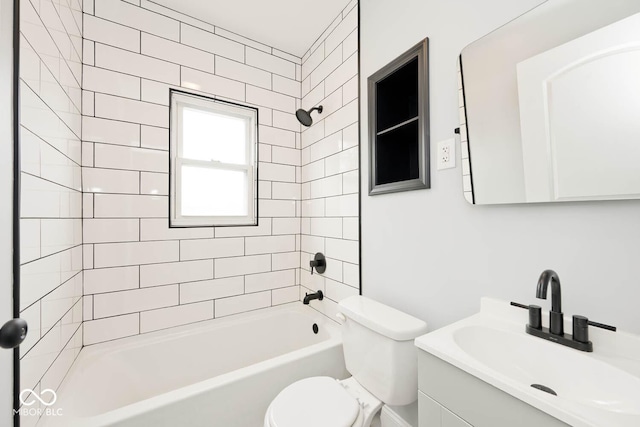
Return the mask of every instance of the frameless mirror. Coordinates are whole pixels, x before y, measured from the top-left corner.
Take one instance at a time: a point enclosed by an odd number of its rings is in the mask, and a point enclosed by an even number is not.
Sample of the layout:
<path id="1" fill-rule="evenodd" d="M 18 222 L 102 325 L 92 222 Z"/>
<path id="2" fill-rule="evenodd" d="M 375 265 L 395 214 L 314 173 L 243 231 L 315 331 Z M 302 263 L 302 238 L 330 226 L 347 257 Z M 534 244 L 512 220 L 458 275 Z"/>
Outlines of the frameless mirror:
<path id="1" fill-rule="evenodd" d="M 462 139 L 468 141 L 471 186 L 473 204 L 488 204 L 627 199 L 640 199 L 640 0 L 549 0 L 465 48 L 460 57 L 463 92 L 462 101 Z"/>

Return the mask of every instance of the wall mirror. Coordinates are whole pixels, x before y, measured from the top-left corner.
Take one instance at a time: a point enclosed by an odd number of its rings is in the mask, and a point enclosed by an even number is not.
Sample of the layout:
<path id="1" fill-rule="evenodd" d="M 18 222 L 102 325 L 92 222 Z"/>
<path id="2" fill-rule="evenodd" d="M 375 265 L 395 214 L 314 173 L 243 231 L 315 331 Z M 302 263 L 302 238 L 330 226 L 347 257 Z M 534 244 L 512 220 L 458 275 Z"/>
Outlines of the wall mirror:
<path id="1" fill-rule="evenodd" d="M 428 38 L 427 38 L 368 78 L 369 145 L 370 159 L 370 195 L 419 189 L 429 188 L 428 77 Z"/>
<path id="2" fill-rule="evenodd" d="M 640 199 L 640 0 L 549 0 L 465 48 L 460 55 L 462 85 L 461 102 L 462 140 L 468 140 L 472 201 L 476 204 L 492 204 L 626 199 Z"/>

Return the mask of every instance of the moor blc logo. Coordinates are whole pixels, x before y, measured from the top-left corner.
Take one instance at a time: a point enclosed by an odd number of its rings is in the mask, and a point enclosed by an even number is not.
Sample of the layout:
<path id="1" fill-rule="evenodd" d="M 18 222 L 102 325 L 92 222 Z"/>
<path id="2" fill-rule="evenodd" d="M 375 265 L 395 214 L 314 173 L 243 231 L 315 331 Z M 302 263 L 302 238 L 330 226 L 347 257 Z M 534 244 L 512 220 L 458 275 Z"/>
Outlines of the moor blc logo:
<path id="1" fill-rule="evenodd" d="M 57 395 L 55 391 L 51 389 L 45 389 L 40 392 L 40 395 L 31 389 L 24 389 L 19 395 L 19 400 L 22 405 L 20 409 L 13 411 L 14 415 L 40 417 L 44 415 L 49 416 L 62 416 L 62 409 L 60 408 L 55 409 L 51 407 L 57 402 Z"/>
<path id="2" fill-rule="evenodd" d="M 46 407 L 51 406 L 57 401 L 57 395 L 55 391 L 51 389 L 43 389 L 39 396 L 34 390 L 30 389 L 23 389 L 19 396 L 19 399 L 22 405 L 27 406 L 31 406 L 39 401 L 41 403 Z M 29 399 L 30 396 L 34 399 Z M 46 398 L 48 394 L 50 397 Z"/>

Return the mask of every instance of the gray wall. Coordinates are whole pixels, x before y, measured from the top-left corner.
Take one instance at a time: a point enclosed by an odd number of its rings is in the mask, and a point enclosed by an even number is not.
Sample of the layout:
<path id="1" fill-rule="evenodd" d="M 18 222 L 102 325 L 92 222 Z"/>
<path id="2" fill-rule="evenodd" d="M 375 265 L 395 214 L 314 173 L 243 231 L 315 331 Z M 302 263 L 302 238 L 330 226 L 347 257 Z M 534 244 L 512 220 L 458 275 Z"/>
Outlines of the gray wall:
<path id="1" fill-rule="evenodd" d="M 544 268 L 555 268 L 562 280 L 564 310 L 566 314 L 583 314 L 595 320 L 614 324 L 625 330 L 640 334 L 636 303 L 640 297 L 640 244 L 640 201 L 634 201 L 498 206 L 472 206 L 463 199 L 461 168 L 437 171 L 432 160 L 432 189 L 370 197 L 365 189 L 368 175 L 367 118 L 363 113 L 361 120 L 362 144 L 362 293 L 428 321 L 430 329 L 438 328 L 477 312 L 481 295 L 534 304 L 537 278 Z M 361 4 L 361 108 L 364 113 L 367 105 L 366 78 L 425 37 L 430 38 L 430 90 L 432 155 L 438 141 L 449 138 L 459 121 L 456 73 L 456 60 L 461 49 L 471 42 L 541 2 L 537 0 L 489 0 L 481 2 L 470 0 L 406 0 L 400 9 L 395 3 L 382 0 L 370 0 Z M 537 301 L 546 309 L 551 305 L 547 302 Z M 459 145 L 455 156 L 460 165 Z"/>

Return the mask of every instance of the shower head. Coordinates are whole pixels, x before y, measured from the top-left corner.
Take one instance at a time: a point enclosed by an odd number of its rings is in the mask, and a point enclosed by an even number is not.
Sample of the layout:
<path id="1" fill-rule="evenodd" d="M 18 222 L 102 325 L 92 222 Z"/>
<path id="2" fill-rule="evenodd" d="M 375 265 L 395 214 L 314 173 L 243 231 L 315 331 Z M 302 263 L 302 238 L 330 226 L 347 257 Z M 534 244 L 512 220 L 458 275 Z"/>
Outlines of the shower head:
<path id="1" fill-rule="evenodd" d="M 311 110 L 298 109 L 296 112 L 296 116 L 299 122 L 303 125 L 307 127 L 311 126 L 313 124 L 313 120 L 310 113 L 316 110 L 321 114 L 323 110 L 323 108 L 320 104 L 320 106 L 309 109 Z"/>

